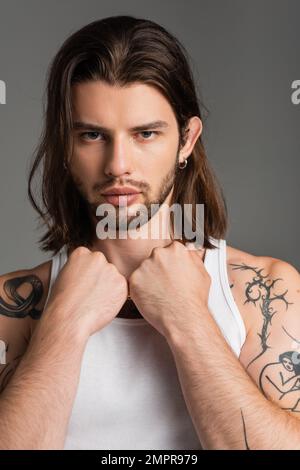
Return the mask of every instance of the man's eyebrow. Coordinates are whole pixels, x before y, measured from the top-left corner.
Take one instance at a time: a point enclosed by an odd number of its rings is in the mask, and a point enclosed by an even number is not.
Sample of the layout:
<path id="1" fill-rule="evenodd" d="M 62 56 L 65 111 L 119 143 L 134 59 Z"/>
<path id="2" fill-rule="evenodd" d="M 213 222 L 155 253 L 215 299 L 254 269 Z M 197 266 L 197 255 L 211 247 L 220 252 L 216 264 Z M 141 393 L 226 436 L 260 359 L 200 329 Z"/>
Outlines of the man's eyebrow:
<path id="1" fill-rule="evenodd" d="M 129 131 L 134 132 L 138 132 L 142 131 L 146 129 L 156 129 L 165 128 L 169 127 L 169 124 L 165 121 L 161 120 L 157 120 L 151 122 L 136 126 L 133 127 L 129 129 Z M 110 132 L 111 130 L 103 126 L 101 126 L 91 123 L 79 121 L 75 121 L 73 124 L 73 129 L 78 130 L 78 129 L 83 130 L 89 130 L 103 132 Z"/>

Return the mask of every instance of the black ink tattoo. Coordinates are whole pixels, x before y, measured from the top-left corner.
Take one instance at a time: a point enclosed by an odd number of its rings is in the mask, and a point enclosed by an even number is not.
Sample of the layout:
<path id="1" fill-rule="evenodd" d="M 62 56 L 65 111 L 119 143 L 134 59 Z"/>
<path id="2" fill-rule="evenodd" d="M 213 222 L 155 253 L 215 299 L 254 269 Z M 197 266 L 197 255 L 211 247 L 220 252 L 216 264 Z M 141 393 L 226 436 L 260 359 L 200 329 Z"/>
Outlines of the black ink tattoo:
<path id="1" fill-rule="evenodd" d="M 241 414 L 243 426 L 243 429 L 244 439 L 246 450 L 251 450 L 248 444 L 246 429 L 245 422 L 242 410 L 241 409 Z"/>
<path id="2" fill-rule="evenodd" d="M 245 291 L 246 297 L 244 304 L 251 302 L 255 305 L 259 300 L 259 305 L 263 318 L 262 332 L 258 333 L 261 343 L 261 352 L 251 360 L 247 367 L 247 368 L 256 360 L 264 354 L 269 347 L 267 341 L 270 333 L 269 329 L 272 321 L 272 317 L 277 313 L 270 304 L 275 300 L 281 300 L 285 303 L 287 311 L 287 307 L 293 303 L 287 301 L 285 297 L 288 291 L 288 290 L 278 295 L 274 293 L 274 286 L 276 282 L 283 279 L 279 278 L 273 280 L 268 277 L 270 275 L 262 275 L 263 268 L 259 269 L 256 267 L 252 267 L 245 264 L 240 265 L 236 264 L 230 264 L 235 267 L 232 269 L 250 270 L 256 273 L 251 282 L 246 283 L 247 286 Z M 253 289 L 257 287 L 257 295 L 253 294 Z M 264 293 L 261 293 L 263 289 Z"/>
<path id="3" fill-rule="evenodd" d="M 7 297 L 15 303 L 15 305 L 8 303 L 0 296 L 0 314 L 10 317 L 17 318 L 22 318 L 29 316 L 34 319 L 40 318 L 42 311 L 35 308 L 35 307 L 41 300 L 43 293 L 43 285 L 40 279 L 35 275 L 26 275 L 28 276 L 17 277 L 12 279 L 6 280 L 3 287 Z M 32 289 L 27 298 L 23 298 L 18 292 L 17 290 L 23 283 L 31 283 Z"/>
<path id="4" fill-rule="evenodd" d="M 300 353 L 296 351 L 287 351 L 279 355 L 278 361 L 276 362 L 265 365 L 261 372 L 259 380 L 259 385 L 265 397 L 268 398 L 275 399 L 282 409 L 289 410 L 295 412 L 300 412 Z"/>

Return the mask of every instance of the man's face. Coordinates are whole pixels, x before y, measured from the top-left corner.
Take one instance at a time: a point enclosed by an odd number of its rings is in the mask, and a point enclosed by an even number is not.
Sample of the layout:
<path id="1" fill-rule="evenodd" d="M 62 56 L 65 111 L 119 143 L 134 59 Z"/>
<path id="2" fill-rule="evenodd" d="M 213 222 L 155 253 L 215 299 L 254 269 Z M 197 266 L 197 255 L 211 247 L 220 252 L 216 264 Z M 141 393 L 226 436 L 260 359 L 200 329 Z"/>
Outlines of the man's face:
<path id="1" fill-rule="evenodd" d="M 101 81 L 74 84 L 72 91 L 72 102 L 74 127 L 73 131 L 74 143 L 72 158 L 69 166 L 75 184 L 95 216 L 97 207 L 102 203 L 107 204 L 107 200 L 102 193 L 110 188 L 126 186 L 140 191 L 132 204 L 128 198 L 118 198 L 115 207 L 117 218 L 117 229 L 119 228 L 118 219 L 128 222 L 134 218 L 139 205 L 143 204 L 147 207 L 150 220 L 150 204 L 163 204 L 173 187 L 178 154 L 179 134 L 175 115 L 171 107 L 162 94 L 153 87 L 143 84 L 136 83 L 126 87 L 113 86 Z M 146 124 L 157 121 L 163 121 L 164 125 L 155 128 Z M 126 203 L 128 207 L 121 207 L 122 201 Z M 141 126 L 140 130 L 132 130 L 137 126 Z M 88 124 L 83 129 L 82 124 Z"/>
<path id="2" fill-rule="evenodd" d="M 283 366 L 284 364 L 285 369 L 287 369 L 289 371 L 293 371 L 294 369 L 294 368 L 293 364 L 291 360 L 287 358 L 283 358 L 282 361 Z"/>

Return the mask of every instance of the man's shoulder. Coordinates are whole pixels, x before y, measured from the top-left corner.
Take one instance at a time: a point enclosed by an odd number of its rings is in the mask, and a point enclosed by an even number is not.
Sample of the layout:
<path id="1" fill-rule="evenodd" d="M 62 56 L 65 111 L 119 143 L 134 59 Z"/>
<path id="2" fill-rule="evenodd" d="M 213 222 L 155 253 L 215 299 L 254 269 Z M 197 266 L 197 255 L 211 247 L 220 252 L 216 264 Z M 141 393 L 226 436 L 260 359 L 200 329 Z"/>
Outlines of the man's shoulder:
<path id="1" fill-rule="evenodd" d="M 242 284 L 243 278 L 242 274 L 244 273 L 244 278 L 255 275 L 259 279 L 267 279 L 269 274 L 277 275 L 275 274 L 281 273 L 290 276 L 299 276 L 299 272 L 295 266 L 284 260 L 275 257 L 259 255 L 244 251 L 232 246 L 227 245 L 227 269 L 230 274 L 230 277 L 235 278 L 238 285 Z M 238 272 L 239 276 L 236 275 Z"/>
<path id="2" fill-rule="evenodd" d="M 30 319 L 35 320 L 40 318 L 47 298 L 49 286 L 51 270 L 51 259 L 31 268 L 20 269 L 0 275 L 0 315 L 13 319 Z"/>
<path id="3" fill-rule="evenodd" d="M 270 266 L 273 263 L 279 262 L 284 263 L 284 261 L 274 257 L 268 256 L 264 256 L 255 254 L 241 250 L 236 247 L 231 246 L 227 244 L 227 264 L 237 264 L 242 263 L 252 265 L 257 264 L 266 266 Z"/>
<path id="4" fill-rule="evenodd" d="M 300 284 L 300 275 L 297 269 L 291 264 L 281 259 L 275 257 L 258 255 L 235 248 L 227 245 L 227 269 L 228 277 L 233 296 L 236 303 L 243 318 L 247 332 L 257 329 L 257 324 L 262 321 L 262 314 L 261 309 L 267 301 L 272 299 L 275 292 L 284 292 L 292 289 L 295 284 Z M 285 293 L 286 298 L 288 292 Z"/>

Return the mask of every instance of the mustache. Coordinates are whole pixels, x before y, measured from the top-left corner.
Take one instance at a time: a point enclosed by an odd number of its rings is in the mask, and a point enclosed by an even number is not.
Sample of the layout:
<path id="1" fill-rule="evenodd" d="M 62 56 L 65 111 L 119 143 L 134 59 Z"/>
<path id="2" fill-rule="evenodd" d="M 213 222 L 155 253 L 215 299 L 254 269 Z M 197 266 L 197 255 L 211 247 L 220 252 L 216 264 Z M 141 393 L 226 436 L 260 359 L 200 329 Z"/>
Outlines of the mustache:
<path id="1" fill-rule="evenodd" d="M 140 190 L 141 192 L 144 190 L 149 190 L 150 187 L 148 183 L 144 182 L 141 182 L 127 181 L 123 183 L 118 182 L 114 181 L 113 183 L 112 181 L 105 184 L 96 183 L 93 187 L 93 191 L 98 192 L 102 192 L 111 187 L 115 187 L 115 186 L 119 187 L 123 187 L 127 186 Z"/>

